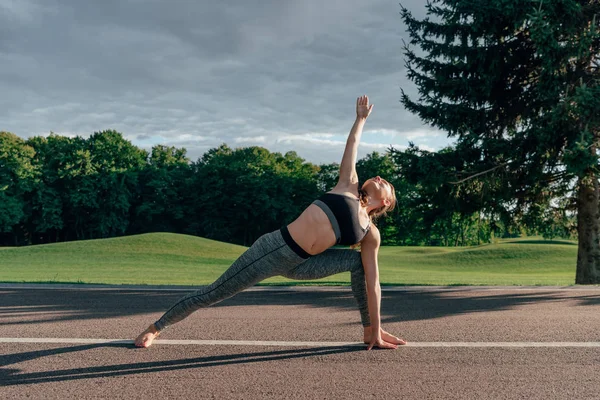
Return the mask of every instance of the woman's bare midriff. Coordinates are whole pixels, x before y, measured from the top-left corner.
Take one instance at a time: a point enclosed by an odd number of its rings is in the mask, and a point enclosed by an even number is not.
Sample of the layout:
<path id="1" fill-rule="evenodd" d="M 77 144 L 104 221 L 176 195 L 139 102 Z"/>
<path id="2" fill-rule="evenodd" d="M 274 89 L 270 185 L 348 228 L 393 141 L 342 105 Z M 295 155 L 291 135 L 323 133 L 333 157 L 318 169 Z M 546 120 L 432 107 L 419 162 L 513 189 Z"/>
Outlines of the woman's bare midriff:
<path id="1" fill-rule="evenodd" d="M 289 232 L 293 240 L 304 250 L 309 254 L 314 255 L 318 254 L 333 246 L 336 242 L 335 233 L 327 216 L 320 207 L 312 204 L 294 221 L 288 225 Z"/>

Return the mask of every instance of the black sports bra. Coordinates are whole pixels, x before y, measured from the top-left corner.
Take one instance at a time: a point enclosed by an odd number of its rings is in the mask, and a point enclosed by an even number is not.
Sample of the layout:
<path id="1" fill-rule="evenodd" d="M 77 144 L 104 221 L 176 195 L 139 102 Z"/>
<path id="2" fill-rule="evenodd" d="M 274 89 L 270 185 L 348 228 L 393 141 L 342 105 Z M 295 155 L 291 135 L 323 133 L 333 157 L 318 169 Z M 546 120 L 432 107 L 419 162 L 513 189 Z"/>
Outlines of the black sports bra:
<path id="1" fill-rule="evenodd" d="M 329 219 L 336 235 L 337 244 L 346 245 L 352 245 L 361 241 L 368 232 L 370 228 L 370 223 L 365 229 L 360 225 L 358 213 L 359 209 L 359 199 L 351 197 L 346 195 L 334 193 L 325 193 L 318 199 L 313 202 L 325 212 Z"/>

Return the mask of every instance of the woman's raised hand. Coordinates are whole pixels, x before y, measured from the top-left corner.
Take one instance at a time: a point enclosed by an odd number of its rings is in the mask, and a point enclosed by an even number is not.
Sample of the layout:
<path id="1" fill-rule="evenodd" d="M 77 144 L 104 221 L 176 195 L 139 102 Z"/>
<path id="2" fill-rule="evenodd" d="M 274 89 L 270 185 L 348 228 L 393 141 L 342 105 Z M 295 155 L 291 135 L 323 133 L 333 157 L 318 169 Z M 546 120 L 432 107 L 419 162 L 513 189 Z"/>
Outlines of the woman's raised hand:
<path id="1" fill-rule="evenodd" d="M 369 105 L 369 101 L 368 96 L 364 95 L 357 98 L 357 103 L 356 108 L 357 118 L 366 119 L 370 114 L 372 110 L 373 106 L 373 104 Z"/>

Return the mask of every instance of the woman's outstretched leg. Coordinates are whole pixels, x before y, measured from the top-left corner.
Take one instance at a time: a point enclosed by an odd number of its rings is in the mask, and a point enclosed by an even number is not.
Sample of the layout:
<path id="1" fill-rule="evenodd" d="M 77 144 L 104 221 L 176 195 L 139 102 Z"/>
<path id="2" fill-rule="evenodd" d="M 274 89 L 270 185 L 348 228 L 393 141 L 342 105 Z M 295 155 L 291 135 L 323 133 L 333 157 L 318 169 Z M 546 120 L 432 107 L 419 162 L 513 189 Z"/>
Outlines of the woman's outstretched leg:
<path id="1" fill-rule="evenodd" d="M 230 266 L 228 270 L 212 284 L 185 296 L 178 301 L 158 320 L 139 335 L 135 342 L 136 347 L 149 347 L 160 332 L 169 326 L 184 319 L 197 310 L 214 304 L 231 297 L 245 289 L 254 285 L 260 281 L 272 276 L 280 275 L 283 271 L 291 269 L 305 260 L 292 251 L 282 238 L 280 231 L 276 231 L 262 236 Z"/>
<path id="2" fill-rule="evenodd" d="M 349 249 L 329 249 L 319 254 L 311 257 L 299 265 L 283 274 L 290 279 L 305 280 L 319 279 L 339 273 L 350 272 L 351 276 L 351 286 L 353 295 L 357 303 L 360 314 L 363 327 L 370 327 L 370 318 L 368 310 L 366 287 L 364 269 L 362 265 L 361 253 L 355 250 Z"/>

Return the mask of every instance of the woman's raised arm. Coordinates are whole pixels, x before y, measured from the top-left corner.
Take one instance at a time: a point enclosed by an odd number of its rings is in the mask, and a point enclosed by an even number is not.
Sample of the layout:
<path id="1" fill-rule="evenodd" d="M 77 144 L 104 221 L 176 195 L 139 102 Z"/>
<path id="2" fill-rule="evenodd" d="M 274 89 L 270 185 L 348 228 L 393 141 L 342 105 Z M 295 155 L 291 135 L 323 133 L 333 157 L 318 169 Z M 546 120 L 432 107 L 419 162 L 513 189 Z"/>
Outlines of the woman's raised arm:
<path id="1" fill-rule="evenodd" d="M 357 185 L 358 183 L 358 178 L 355 167 L 357 156 L 357 152 L 364 125 L 373 108 L 373 104 L 369 105 L 369 101 L 368 96 L 364 95 L 357 98 L 356 109 L 356 119 L 349 135 L 341 162 L 338 185 L 344 186 Z"/>

